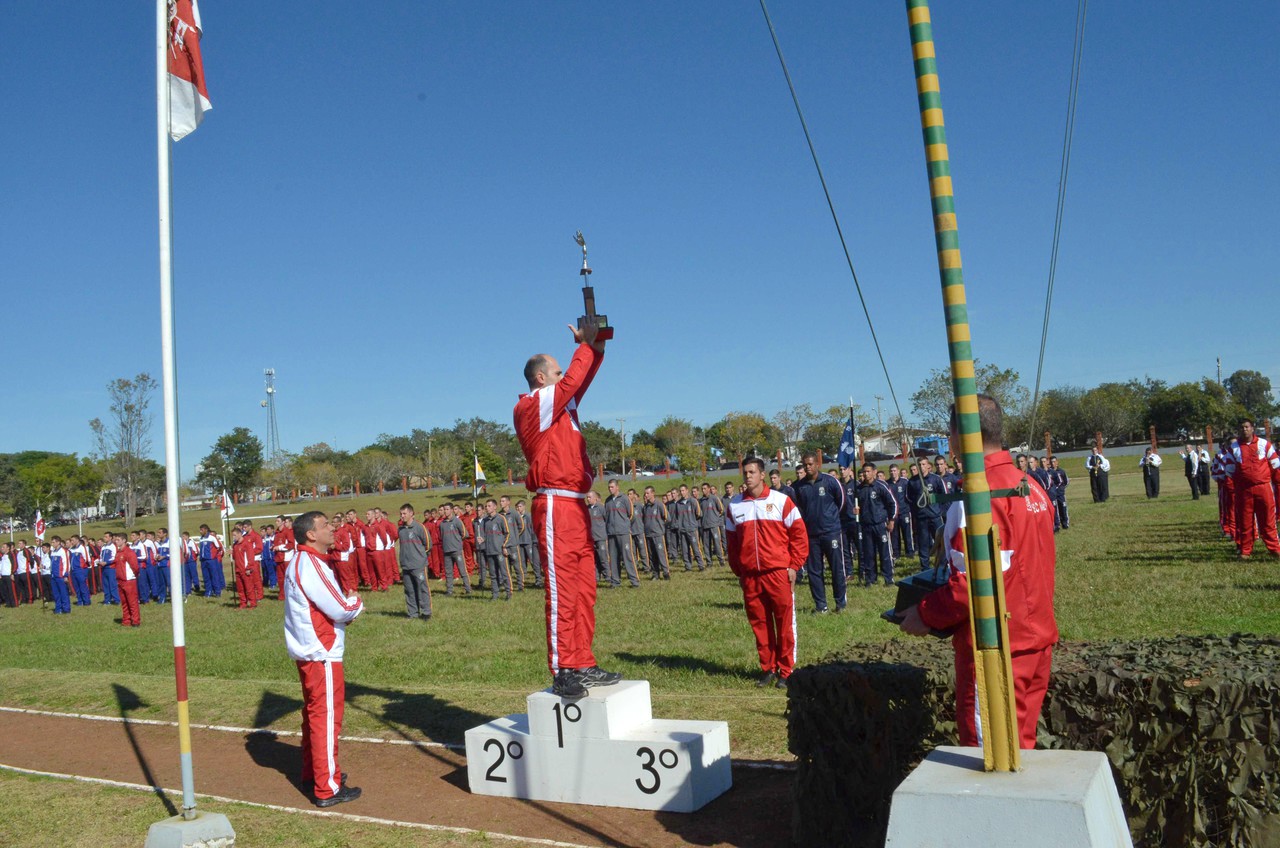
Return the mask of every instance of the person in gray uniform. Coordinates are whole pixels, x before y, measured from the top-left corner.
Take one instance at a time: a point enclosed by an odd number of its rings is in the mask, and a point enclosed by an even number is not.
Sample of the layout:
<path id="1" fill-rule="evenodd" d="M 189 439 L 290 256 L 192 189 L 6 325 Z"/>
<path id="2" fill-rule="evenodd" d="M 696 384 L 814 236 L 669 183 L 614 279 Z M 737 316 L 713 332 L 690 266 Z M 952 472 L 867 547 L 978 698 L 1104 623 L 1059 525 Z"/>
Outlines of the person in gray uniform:
<path id="1" fill-rule="evenodd" d="M 679 509 L 676 515 L 676 526 L 686 571 L 691 570 L 693 563 L 696 561 L 698 571 L 704 571 L 705 565 L 698 539 L 698 533 L 701 516 L 701 507 L 697 500 L 690 496 L 689 486 L 683 484 L 679 487 L 680 497 L 678 503 Z"/>
<path id="2" fill-rule="evenodd" d="M 640 510 L 643 525 L 651 579 L 660 579 L 670 580 L 666 543 L 668 511 L 664 503 L 658 501 L 654 487 L 646 486 L 644 493 L 644 503 Z"/>
<path id="3" fill-rule="evenodd" d="M 628 489 L 627 496 L 632 508 L 631 531 L 631 541 L 633 554 L 638 572 L 646 573 L 650 572 L 648 554 L 644 538 L 643 519 L 641 513 L 641 502 L 635 489 Z"/>
<path id="4" fill-rule="evenodd" d="M 732 499 L 736 492 L 733 483 L 726 483 L 724 484 L 723 494 L 721 498 L 722 510 L 722 514 L 728 514 L 729 506 Z M 724 523 L 722 522 L 718 528 L 721 542 L 721 548 L 727 556 L 728 550 Z"/>
<path id="5" fill-rule="evenodd" d="M 505 520 L 498 512 L 496 500 L 490 499 L 485 503 L 484 534 L 484 558 L 492 593 L 491 598 L 497 600 L 500 587 L 504 594 L 504 600 L 511 600 L 511 586 L 504 554 L 504 545 L 506 533 L 502 528 L 505 524 Z"/>
<path id="6" fill-rule="evenodd" d="M 699 533 L 702 547 L 705 552 L 707 565 L 711 566 L 711 557 L 715 557 L 721 565 L 725 564 L 723 552 L 720 542 L 720 533 L 724 525 L 723 510 L 723 503 L 711 485 L 704 483 L 702 487 L 702 496 L 698 500 L 700 510 Z"/>
<path id="7" fill-rule="evenodd" d="M 473 548 L 477 566 L 477 589 L 482 592 L 488 585 L 488 567 L 485 555 L 485 525 L 487 521 L 487 516 L 481 506 L 472 523 L 474 531 Z"/>
<path id="8" fill-rule="evenodd" d="M 636 589 L 639 583 L 632 554 L 630 535 L 632 515 L 632 505 L 629 499 L 620 492 L 620 487 L 617 480 L 611 480 L 608 484 L 609 495 L 604 504 L 608 547 L 609 567 L 608 579 L 611 586 L 620 586 L 621 572 L 624 567 L 631 587 Z"/>
<path id="9" fill-rule="evenodd" d="M 591 523 L 591 534 L 596 564 L 597 575 L 598 579 L 607 580 L 608 574 L 607 530 L 606 511 L 598 496 L 593 490 L 586 494 Z"/>
<path id="10" fill-rule="evenodd" d="M 400 510 L 401 524 L 398 530 L 399 562 L 401 575 L 405 593 L 407 615 L 411 619 L 429 620 L 432 614 L 430 595 L 425 579 L 425 573 L 430 545 L 424 526 L 416 520 L 414 508 L 409 504 L 404 504 Z"/>
<path id="11" fill-rule="evenodd" d="M 675 521 L 677 510 L 678 491 L 671 490 L 664 494 L 662 502 L 664 507 L 663 517 L 665 540 L 665 549 L 669 562 L 674 562 L 680 559 L 680 548 L 679 535 Z"/>
<path id="12" fill-rule="evenodd" d="M 466 595 L 471 595 L 471 587 L 463 556 L 463 541 L 467 535 L 465 524 L 455 515 L 453 505 L 446 502 L 443 506 L 443 517 L 439 526 L 445 583 L 447 596 L 452 596 L 455 569 L 460 578 Z"/>
<path id="13" fill-rule="evenodd" d="M 527 512 L 525 502 L 522 498 L 515 503 L 516 518 L 518 525 L 520 549 L 523 561 L 522 567 L 531 567 L 535 578 L 535 588 L 543 588 L 544 583 L 539 551 L 534 536 L 532 518 Z"/>
<path id="14" fill-rule="evenodd" d="M 519 529 L 515 514 L 511 507 L 511 499 L 506 495 L 500 497 L 499 516 L 501 520 L 501 527 L 504 533 L 503 542 L 503 556 L 508 578 L 512 583 L 515 591 L 523 591 L 525 579 L 519 548 Z"/>

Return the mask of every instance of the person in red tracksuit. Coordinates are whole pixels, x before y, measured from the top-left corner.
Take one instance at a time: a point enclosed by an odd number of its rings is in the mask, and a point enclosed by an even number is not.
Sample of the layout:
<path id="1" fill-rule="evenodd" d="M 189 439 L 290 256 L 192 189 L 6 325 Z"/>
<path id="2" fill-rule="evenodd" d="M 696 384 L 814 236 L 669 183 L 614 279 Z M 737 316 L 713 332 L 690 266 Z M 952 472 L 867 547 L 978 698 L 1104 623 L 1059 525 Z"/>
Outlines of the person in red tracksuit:
<path id="1" fill-rule="evenodd" d="M 232 545 L 233 571 L 239 609 L 252 608 L 257 607 L 257 598 L 254 587 L 253 573 L 257 566 L 254 558 L 255 552 L 252 540 L 246 537 L 242 529 L 238 527 L 232 531 L 233 547 Z"/>
<path id="2" fill-rule="evenodd" d="M 462 522 L 466 531 L 463 541 L 463 549 L 464 561 L 468 574 L 476 574 L 477 566 L 475 558 L 475 523 L 478 518 L 474 501 L 467 503 L 465 511 L 459 513 L 458 517 Z"/>
<path id="3" fill-rule="evenodd" d="M 443 558 L 441 550 L 441 534 L 440 530 L 441 516 L 441 511 L 439 507 L 430 511 L 428 519 L 422 522 L 428 534 L 431 546 L 428 555 L 428 569 L 431 575 L 438 579 L 443 579 Z"/>
<path id="4" fill-rule="evenodd" d="M 335 575 L 343 592 L 349 594 L 355 594 L 359 579 L 355 555 L 356 547 L 356 531 L 352 523 L 346 521 L 342 513 L 336 513 L 333 518 L 334 534 L 334 545 L 331 551 Z"/>
<path id="5" fill-rule="evenodd" d="M 121 543 L 117 548 L 113 562 L 117 580 L 117 586 L 122 613 L 122 626 L 140 627 L 139 594 L 137 580 L 140 570 L 140 565 L 132 547 Z"/>
<path id="6" fill-rule="evenodd" d="M 1053 646 L 1059 638 L 1054 612 L 1054 572 L 1056 560 L 1053 530 L 1053 504 L 1037 481 L 1030 481 L 1028 496 L 992 498 L 992 520 L 998 531 L 1006 601 L 1020 747 L 1035 748 L 1037 724 L 1048 684 Z M 952 632 L 956 674 L 956 715 L 960 746 L 981 746 L 972 635 L 969 623 L 969 589 L 965 563 L 963 502 L 956 502 L 948 509 L 944 531 L 951 574 L 948 582 L 905 611 L 901 629 L 914 635 L 927 635 L 931 630 Z M 987 479 L 991 490 L 1017 488 L 1024 478 L 1007 451 L 1001 449 L 1003 434 L 1002 412 L 997 401 L 980 393 L 978 403 Z M 959 445 L 954 407 L 951 420 L 951 444 Z"/>
<path id="7" fill-rule="evenodd" d="M 793 580 L 803 569 L 808 556 L 809 542 L 806 526 L 797 507 L 784 493 L 767 488 L 764 461 L 750 456 L 743 462 L 742 471 L 745 490 L 731 499 L 725 512 L 724 525 L 726 531 L 728 564 L 739 580 L 743 593 L 745 610 L 755 638 L 762 673 L 756 685 L 760 687 L 785 686 L 794 668 L 797 656 Z"/>
<path id="8" fill-rule="evenodd" d="M 253 566 L 250 576 L 250 589 L 255 601 L 263 599 L 262 585 L 264 543 L 262 537 L 253 526 L 252 521 L 246 520 L 241 523 L 244 539 L 251 545 Z"/>
<path id="9" fill-rule="evenodd" d="M 346 512 L 345 521 L 350 530 L 354 547 L 352 553 L 351 560 L 356 568 L 358 584 L 367 588 L 372 588 L 374 584 L 370 574 L 367 558 L 367 547 L 365 537 L 367 526 L 359 519 L 355 510 L 351 509 Z"/>
<path id="10" fill-rule="evenodd" d="M 1242 419 L 1239 439 L 1225 459 L 1225 470 L 1234 487 L 1236 540 L 1240 559 L 1247 559 L 1251 557 L 1256 536 L 1260 533 L 1268 553 L 1274 557 L 1280 557 L 1280 540 L 1277 536 L 1275 496 L 1272 487 L 1272 476 L 1280 467 L 1280 459 L 1271 443 L 1256 433 L 1253 420 Z"/>
<path id="11" fill-rule="evenodd" d="M 278 592 L 277 599 L 284 600 L 284 578 L 288 563 L 292 558 L 296 545 L 294 532 L 292 526 L 292 521 L 289 517 L 281 515 L 277 519 L 277 530 L 273 540 L 274 556 L 277 579 Z"/>
<path id="12" fill-rule="evenodd" d="M 523 370 L 530 392 L 520 396 L 513 411 L 515 430 L 528 464 L 526 487 L 535 494 L 532 501 L 533 524 L 546 573 L 546 616 L 549 666 L 553 676 L 552 693 L 564 698 L 582 698 L 589 687 L 617 683 L 622 675 L 599 668 L 592 650 L 595 625 L 596 575 L 590 516 L 585 499 L 594 478 L 576 412 L 603 360 L 605 340 L 597 338 L 597 325 L 588 322 L 585 329 L 570 328 L 578 345 L 567 371 L 562 371 L 555 358 L 541 353 L 529 358 Z"/>
<path id="13" fill-rule="evenodd" d="M 1211 477 L 1217 483 L 1219 508 L 1219 522 L 1224 534 L 1234 540 L 1236 535 L 1234 514 L 1235 510 L 1234 501 L 1234 487 L 1232 479 L 1227 475 L 1226 465 L 1230 452 L 1234 446 L 1234 437 L 1225 442 L 1220 441 L 1218 451 L 1212 462 Z"/>

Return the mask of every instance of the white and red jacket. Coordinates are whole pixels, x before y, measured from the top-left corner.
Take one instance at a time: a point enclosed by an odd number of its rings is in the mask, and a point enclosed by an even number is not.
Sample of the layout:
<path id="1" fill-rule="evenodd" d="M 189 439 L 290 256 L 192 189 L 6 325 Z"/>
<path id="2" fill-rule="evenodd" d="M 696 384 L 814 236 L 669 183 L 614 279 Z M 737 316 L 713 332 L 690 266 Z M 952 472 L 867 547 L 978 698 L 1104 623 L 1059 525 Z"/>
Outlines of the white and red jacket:
<path id="1" fill-rule="evenodd" d="M 1280 468 L 1280 458 L 1277 454 L 1273 445 L 1265 438 L 1255 435 L 1252 442 L 1238 444 L 1229 452 L 1224 455 L 1224 470 L 1237 486 L 1251 486 L 1270 483 L 1274 472 Z"/>
<path id="2" fill-rule="evenodd" d="M 604 354 L 585 344 L 580 344 L 562 378 L 554 384 L 520 396 L 513 410 L 514 428 L 529 466 L 525 486 L 531 491 L 547 490 L 584 494 L 589 490 L 594 479 L 584 439 L 580 431 L 577 408 L 602 363 Z"/>
<path id="3" fill-rule="evenodd" d="M 289 563 L 293 556 L 296 546 L 295 535 L 291 527 L 278 529 L 273 539 L 273 545 L 275 560 L 278 565 Z"/>
<path id="4" fill-rule="evenodd" d="M 347 562 L 354 561 L 355 557 L 357 530 L 352 524 L 343 524 L 336 528 L 334 534 L 334 547 L 330 550 L 334 562 Z"/>
<path id="5" fill-rule="evenodd" d="M 734 574 L 740 577 L 781 569 L 800 569 L 808 557 L 809 541 L 806 526 L 796 505 L 782 491 L 765 488 L 758 498 L 746 493 L 733 496 L 725 515 L 725 524 L 729 565 Z"/>
<path id="6" fill-rule="evenodd" d="M 298 547 L 292 561 L 285 573 L 284 594 L 285 605 L 284 622 L 286 646 L 289 656 L 296 661 L 343 661 L 346 625 L 364 611 L 364 605 L 358 596 L 344 596 L 332 572 L 319 551 L 304 545 Z"/>

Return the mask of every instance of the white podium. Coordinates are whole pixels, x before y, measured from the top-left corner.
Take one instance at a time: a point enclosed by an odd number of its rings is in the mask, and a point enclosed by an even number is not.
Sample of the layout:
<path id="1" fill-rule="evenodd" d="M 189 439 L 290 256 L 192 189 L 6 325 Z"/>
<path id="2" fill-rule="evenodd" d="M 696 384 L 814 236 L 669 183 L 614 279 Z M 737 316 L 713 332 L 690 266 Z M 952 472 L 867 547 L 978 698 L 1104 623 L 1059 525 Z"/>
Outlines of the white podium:
<path id="1" fill-rule="evenodd" d="M 576 700 L 563 699 L 546 690 L 531 694 L 527 700 L 528 713 L 506 716 L 465 731 L 469 785 L 472 793 L 525 799 L 676 812 L 693 812 L 732 787 L 728 724 L 720 721 L 683 721 L 652 719 L 649 682 L 643 680 L 590 689 L 586 697 Z"/>

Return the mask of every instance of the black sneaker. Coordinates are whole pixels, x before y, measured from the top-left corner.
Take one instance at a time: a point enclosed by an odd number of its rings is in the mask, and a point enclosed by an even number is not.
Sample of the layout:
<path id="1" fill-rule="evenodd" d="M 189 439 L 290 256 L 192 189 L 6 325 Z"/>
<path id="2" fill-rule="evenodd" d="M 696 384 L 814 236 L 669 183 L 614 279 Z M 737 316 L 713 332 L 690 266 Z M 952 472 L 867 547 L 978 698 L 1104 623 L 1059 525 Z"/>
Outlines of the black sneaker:
<path id="1" fill-rule="evenodd" d="M 769 671 L 771 672 L 763 672 L 757 681 L 756 686 L 758 688 L 769 688 L 776 685 L 779 678 L 775 672 Z"/>
<path id="2" fill-rule="evenodd" d="M 622 675 L 619 673 L 606 671 L 598 666 L 594 666 L 589 668 L 579 670 L 582 679 L 583 685 L 589 688 L 599 686 L 607 686 L 616 684 L 622 680 Z"/>
<path id="3" fill-rule="evenodd" d="M 325 798 L 313 798 L 313 802 L 316 807 L 325 808 L 337 805 L 338 804 L 358 799 L 362 795 L 362 790 L 357 787 L 349 787 L 343 784 L 338 791 L 332 796 Z"/>
<path id="4" fill-rule="evenodd" d="M 587 695 L 587 691 L 583 676 L 580 672 L 569 669 L 561 669 L 554 677 L 551 689 L 552 694 L 562 698 L 573 699 L 578 699 Z"/>

